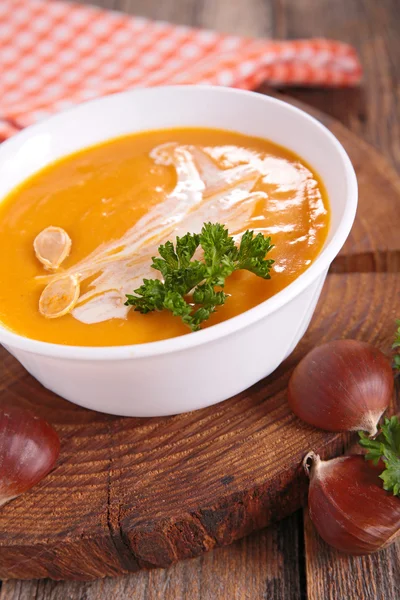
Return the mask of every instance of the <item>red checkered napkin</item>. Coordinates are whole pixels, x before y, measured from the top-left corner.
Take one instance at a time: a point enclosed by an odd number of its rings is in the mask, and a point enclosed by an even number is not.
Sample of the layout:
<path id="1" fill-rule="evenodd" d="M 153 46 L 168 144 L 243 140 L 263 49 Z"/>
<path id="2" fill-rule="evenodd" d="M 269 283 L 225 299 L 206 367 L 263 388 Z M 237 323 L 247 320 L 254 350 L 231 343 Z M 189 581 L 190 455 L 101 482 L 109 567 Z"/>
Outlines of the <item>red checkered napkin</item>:
<path id="1" fill-rule="evenodd" d="M 282 85 L 347 86 L 358 84 L 361 77 L 361 69 L 355 50 L 347 44 L 323 39 L 288 41 L 280 42 L 224 35 L 211 31 L 173 25 L 72 3 L 41 0 L 0 0 L 0 138 L 8 137 L 16 130 L 38 121 L 52 113 L 92 98 L 139 86 L 153 86 L 165 84 L 209 83 L 252 90 L 263 82 Z"/>

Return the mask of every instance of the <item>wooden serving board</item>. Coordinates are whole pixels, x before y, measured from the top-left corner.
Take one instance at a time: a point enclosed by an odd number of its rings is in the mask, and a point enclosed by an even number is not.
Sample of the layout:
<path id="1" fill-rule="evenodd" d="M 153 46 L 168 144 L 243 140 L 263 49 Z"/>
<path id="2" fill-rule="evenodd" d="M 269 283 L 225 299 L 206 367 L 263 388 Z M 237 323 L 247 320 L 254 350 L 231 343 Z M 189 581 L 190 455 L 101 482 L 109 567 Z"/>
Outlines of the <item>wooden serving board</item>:
<path id="1" fill-rule="evenodd" d="M 31 491 L 0 509 L 0 577 L 27 579 L 50 577 L 56 579 L 88 579 L 122 574 L 145 567 L 166 566 L 177 560 L 196 556 L 217 546 L 226 544 L 291 513 L 304 503 L 307 484 L 300 465 L 303 457 L 310 448 L 325 456 L 341 453 L 346 443 L 346 436 L 325 433 L 300 422 L 289 410 L 286 399 L 287 382 L 293 367 L 306 352 L 321 342 L 341 337 L 361 339 L 389 351 L 393 335 L 395 318 L 400 316 L 400 238 L 400 179 L 377 152 L 333 119 L 308 109 L 331 129 L 347 149 L 357 171 L 360 190 L 360 207 L 352 233 L 342 252 L 333 264 L 310 328 L 296 350 L 274 374 L 245 392 L 218 405 L 194 412 L 172 417 L 135 419 L 113 417 L 79 408 L 42 388 L 5 350 L 1 350 L 0 383 L 0 402 L 29 406 L 53 423 L 61 437 L 62 449 L 57 468 Z"/>

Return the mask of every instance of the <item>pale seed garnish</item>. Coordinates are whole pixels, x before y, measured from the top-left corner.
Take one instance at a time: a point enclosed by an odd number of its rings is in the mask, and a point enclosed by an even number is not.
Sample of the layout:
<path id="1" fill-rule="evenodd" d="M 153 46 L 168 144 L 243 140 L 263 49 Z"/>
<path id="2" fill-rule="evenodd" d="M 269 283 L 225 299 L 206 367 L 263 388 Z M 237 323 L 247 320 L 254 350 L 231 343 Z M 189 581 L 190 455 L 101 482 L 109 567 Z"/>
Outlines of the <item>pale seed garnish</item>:
<path id="1" fill-rule="evenodd" d="M 67 232 L 60 227 L 49 226 L 40 232 L 36 237 L 33 243 L 34 249 L 36 256 L 46 269 L 53 271 L 57 269 L 69 254 L 71 249 L 71 240 Z"/>
<path id="2" fill-rule="evenodd" d="M 80 286 L 79 279 L 74 275 L 66 275 L 52 281 L 46 286 L 41 295 L 39 301 L 39 311 L 45 318 L 57 318 L 63 316 L 71 311 L 78 301 L 80 293 Z"/>

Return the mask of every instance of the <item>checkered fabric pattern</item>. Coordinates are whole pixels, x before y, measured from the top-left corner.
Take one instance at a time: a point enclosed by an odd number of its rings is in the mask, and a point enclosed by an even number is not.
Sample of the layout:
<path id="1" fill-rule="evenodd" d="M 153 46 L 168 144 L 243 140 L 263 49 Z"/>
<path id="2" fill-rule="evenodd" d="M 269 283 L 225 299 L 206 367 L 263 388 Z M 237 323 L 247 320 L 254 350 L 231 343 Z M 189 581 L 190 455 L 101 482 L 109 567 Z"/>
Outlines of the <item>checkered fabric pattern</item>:
<path id="1" fill-rule="evenodd" d="M 6 138 L 17 130 L 40 120 L 51 114 L 92 98 L 132 88 L 168 84 L 214 84 L 253 90 L 263 82 L 278 85 L 348 86 L 359 84 L 361 77 L 361 69 L 355 50 L 348 44 L 322 39 L 287 41 L 282 42 L 225 35 L 211 31 L 173 25 L 72 3 L 49 0 L 0 0 L 0 138 Z"/>

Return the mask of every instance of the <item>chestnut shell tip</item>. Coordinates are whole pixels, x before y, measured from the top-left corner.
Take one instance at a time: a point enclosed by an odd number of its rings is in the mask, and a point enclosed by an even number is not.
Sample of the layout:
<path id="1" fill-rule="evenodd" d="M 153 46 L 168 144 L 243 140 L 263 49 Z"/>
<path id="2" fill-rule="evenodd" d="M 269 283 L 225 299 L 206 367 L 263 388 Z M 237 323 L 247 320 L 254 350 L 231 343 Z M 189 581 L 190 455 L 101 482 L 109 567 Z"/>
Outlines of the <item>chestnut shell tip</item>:
<path id="1" fill-rule="evenodd" d="M 303 468 L 308 478 L 310 478 L 313 467 L 321 461 L 320 456 L 313 451 L 309 451 L 304 457 L 302 462 Z"/>

